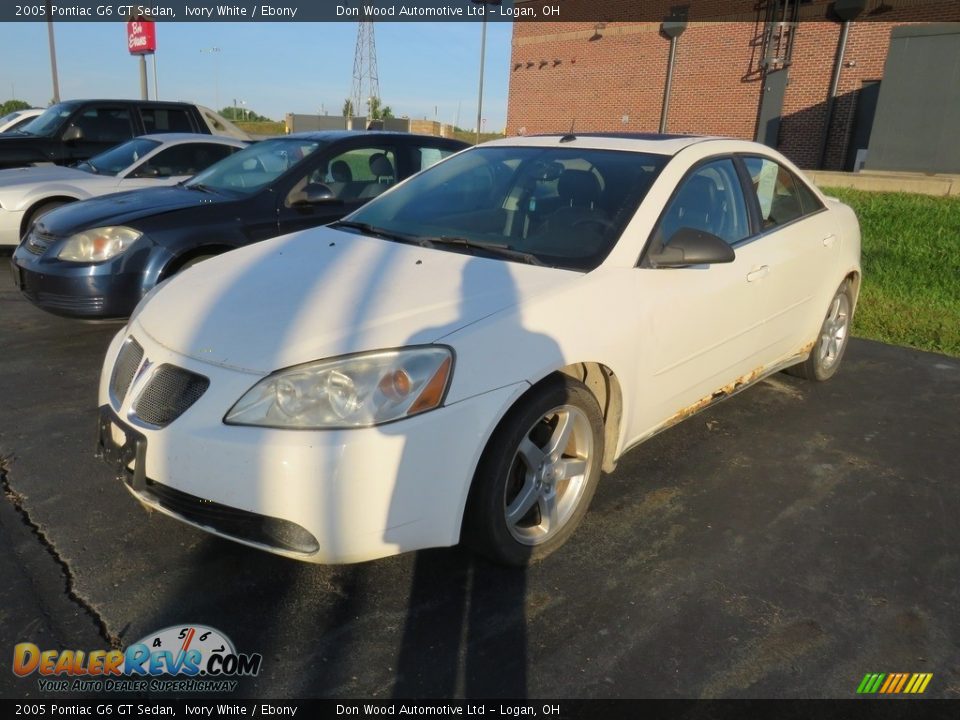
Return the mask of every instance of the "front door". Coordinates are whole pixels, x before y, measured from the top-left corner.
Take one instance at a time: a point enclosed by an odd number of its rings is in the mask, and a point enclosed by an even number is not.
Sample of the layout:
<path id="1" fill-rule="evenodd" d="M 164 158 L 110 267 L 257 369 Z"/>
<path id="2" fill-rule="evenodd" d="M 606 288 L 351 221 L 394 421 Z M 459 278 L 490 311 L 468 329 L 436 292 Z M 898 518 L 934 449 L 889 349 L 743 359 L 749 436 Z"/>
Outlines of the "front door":
<path id="1" fill-rule="evenodd" d="M 78 140 L 65 143 L 64 156 L 68 162 L 86 159 L 131 139 L 136 135 L 129 107 L 105 104 L 101 105 L 86 105 L 76 113 L 65 127 L 63 132 L 67 132 L 70 128 L 75 127 L 80 130 L 82 137 Z"/>
<path id="2" fill-rule="evenodd" d="M 324 225 L 343 217 L 393 186 L 400 178 L 396 148 L 381 140 L 350 145 L 349 149 L 342 147 L 325 152 L 317 161 L 311 164 L 282 197 L 278 210 L 280 234 Z M 315 195 L 319 191 L 329 197 L 318 202 L 307 202 L 308 192 Z"/>
<path id="3" fill-rule="evenodd" d="M 769 359 L 763 348 L 768 344 L 763 325 L 763 273 L 756 249 L 747 243 L 731 263 L 673 268 L 639 268 L 637 280 L 638 298 L 644 299 L 637 311 L 641 315 L 639 353 L 639 376 L 650 379 L 631 424 L 632 442 L 662 424 L 665 418 L 679 418 L 697 408 L 721 389 L 746 379 Z M 683 180 L 659 222 L 651 245 L 666 244 L 675 232 L 684 227 L 709 232 L 735 246 L 751 235 L 750 216 L 738 173 L 732 157 L 702 163 Z"/>

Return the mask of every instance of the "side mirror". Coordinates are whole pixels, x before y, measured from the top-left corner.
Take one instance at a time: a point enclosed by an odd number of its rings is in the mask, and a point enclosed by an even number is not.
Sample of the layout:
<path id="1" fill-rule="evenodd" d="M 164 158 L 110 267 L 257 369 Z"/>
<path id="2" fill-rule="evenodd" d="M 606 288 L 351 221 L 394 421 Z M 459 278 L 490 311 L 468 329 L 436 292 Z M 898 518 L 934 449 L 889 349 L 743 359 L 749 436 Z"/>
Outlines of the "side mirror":
<path id="1" fill-rule="evenodd" d="M 140 178 L 156 178 L 160 177 L 160 172 L 156 167 L 146 164 L 137 169 L 133 174 L 133 177 Z"/>
<path id="2" fill-rule="evenodd" d="M 296 206 L 305 206 L 321 204 L 335 204 L 340 202 L 329 186 L 321 183 L 312 183 L 307 185 L 300 196 L 292 204 Z"/>
<path id="3" fill-rule="evenodd" d="M 83 140 L 84 135 L 82 129 L 76 126 L 70 126 L 65 132 L 62 139 L 64 143 L 74 143 Z"/>
<path id="4" fill-rule="evenodd" d="M 676 231 L 666 244 L 656 253 L 651 255 L 650 260 L 655 268 L 673 268 L 707 264 L 729 263 L 735 259 L 734 250 L 725 241 L 709 232 L 683 227 Z"/>

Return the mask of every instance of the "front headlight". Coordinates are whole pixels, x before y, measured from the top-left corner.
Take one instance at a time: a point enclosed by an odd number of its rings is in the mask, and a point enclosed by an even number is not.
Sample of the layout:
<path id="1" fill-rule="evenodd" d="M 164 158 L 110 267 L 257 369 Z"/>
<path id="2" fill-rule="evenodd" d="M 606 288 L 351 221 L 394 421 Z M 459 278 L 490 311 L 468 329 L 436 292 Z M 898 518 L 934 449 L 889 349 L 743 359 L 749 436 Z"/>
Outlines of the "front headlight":
<path id="1" fill-rule="evenodd" d="M 237 402 L 224 418 L 224 423 L 282 428 L 320 429 L 370 427 L 421 413 L 438 407 L 443 400 L 450 380 L 453 361 L 452 350 L 441 346 L 425 346 L 398 350 L 380 351 L 309 363 L 278 371 L 260 381 Z"/>
<path id="2" fill-rule="evenodd" d="M 89 229 L 73 235 L 68 239 L 58 254 L 59 259 L 71 262 L 96 262 L 109 259 L 124 251 L 134 242 L 141 237 L 142 233 L 138 231 L 127 227 L 118 226 Z"/>

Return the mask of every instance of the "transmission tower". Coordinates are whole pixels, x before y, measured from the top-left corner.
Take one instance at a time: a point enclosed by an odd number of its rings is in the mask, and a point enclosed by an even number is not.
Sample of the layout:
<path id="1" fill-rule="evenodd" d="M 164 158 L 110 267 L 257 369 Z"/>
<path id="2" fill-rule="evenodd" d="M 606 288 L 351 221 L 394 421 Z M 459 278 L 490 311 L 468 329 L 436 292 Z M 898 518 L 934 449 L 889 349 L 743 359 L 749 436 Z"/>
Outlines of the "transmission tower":
<path id="1" fill-rule="evenodd" d="M 380 98 L 374 29 L 374 23 L 370 21 L 361 21 L 358 28 L 353 75 L 353 83 L 351 95 L 354 115 L 367 116 L 369 99 L 373 97 Z"/>

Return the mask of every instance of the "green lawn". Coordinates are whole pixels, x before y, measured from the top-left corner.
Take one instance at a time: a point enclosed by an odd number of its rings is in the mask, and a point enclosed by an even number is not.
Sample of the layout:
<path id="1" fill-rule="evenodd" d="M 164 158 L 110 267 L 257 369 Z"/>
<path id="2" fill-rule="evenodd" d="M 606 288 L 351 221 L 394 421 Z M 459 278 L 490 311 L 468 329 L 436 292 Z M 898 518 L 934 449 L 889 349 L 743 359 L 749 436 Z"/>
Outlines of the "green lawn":
<path id="1" fill-rule="evenodd" d="M 854 324 L 854 335 L 889 343 L 960 356 L 960 197 L 939 197 L 899 193 L 879 193 L 837 188 L 823 188 L 826 194 L 839 198 L 855 210 L 861 225 L 863 281 Z"/>

